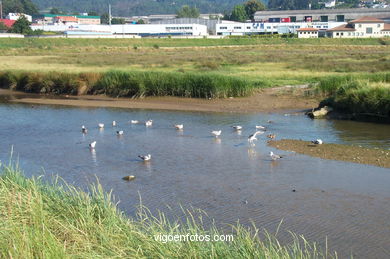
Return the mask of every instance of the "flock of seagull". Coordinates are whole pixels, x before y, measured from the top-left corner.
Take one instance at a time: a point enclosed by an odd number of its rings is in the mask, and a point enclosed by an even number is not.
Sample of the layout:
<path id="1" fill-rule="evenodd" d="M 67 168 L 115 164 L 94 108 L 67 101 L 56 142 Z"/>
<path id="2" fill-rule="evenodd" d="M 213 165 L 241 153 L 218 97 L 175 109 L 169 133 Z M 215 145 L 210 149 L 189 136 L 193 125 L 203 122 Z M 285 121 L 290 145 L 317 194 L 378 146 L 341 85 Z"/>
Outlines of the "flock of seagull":
<path id="1" fill-rule="evenodd" d="M 266 127 L 257 124 L 256 128 L 256 132 L 248 136 L 248 142 L 251 146 L 255 145 L 254 141 L 258 141 L 257 136 L 265 133 Z M 271 150 L 269 153 L 270 158 L 275 161 L 282 158 L 284 156 L 273 153 Z M 146 162 L 151 160 L 152 157 L 150 153 L 145 155 L 138 155 L 139 158 Z M 215 130 L 210 132 L 215 138 L 219 138 L 222 133 L 222 130 Z M 184 130 L 184 124 L 176 124 L 173 125 L 175 129 L 180 131 Z M 147 128 L 153 125 L 153 120 L 150 119 L 144 122 L 144 124 Z M 317 139 L 310 142 L 316 145 L 320 145 L 324 143 L 321 139 Z M 238 132 L 242 131 L 243 127 L 239 125 L 231 126 L 231 127 Z M 97 142 L 94 141 L 89 144 L 89 149 L 94 150 Z M 87 134 L 88 130 L 83 124 L 80 131 L 84 134 Z M 270 139 L 275 139 L 277 135 L 273 134 L 269 134 L 266 136 Z M 124 134 L 124 130 L 119 130 L 115 132 L 119 136 Z M 130 123 L 133 124 L 140 124 L 140 121 L 136 120 L 131 120 Z M 99 129 L 103 129 L 105 125 L 103 123 L 99 123 L 98 126 Z M 112 127 L 116 127 L 117 125 L 116 121 L 112 121 Z M 268 123 L 272 123 L 272 121 L 268 121 Z"/>

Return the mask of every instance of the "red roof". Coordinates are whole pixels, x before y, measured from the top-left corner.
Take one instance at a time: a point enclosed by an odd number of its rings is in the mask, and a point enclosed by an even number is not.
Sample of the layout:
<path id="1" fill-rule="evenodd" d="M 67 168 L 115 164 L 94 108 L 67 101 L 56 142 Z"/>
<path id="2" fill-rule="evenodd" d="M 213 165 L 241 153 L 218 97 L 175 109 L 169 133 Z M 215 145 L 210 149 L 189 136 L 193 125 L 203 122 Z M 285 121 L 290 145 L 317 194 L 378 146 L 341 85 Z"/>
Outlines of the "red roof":
<path id="1" fill-rule="evenodd" d="M 390 31 L 390 24 L 385 23 L 384 25 L 384 29 L 381 31 Z"/>
<path id="2" fill-rule="evenodd" d="M 11 28 L 16 21 L 15 20 L 5 19 L 0 19 L 1 24 L 2 23 L 9 28 Z"/>
<path id="3" fill-rule="evenodd" d="M 350 21 L 350 23 L 384 23 L 384 21 L 373 17 L 366 16 Z"/>
<path id="4" fill-rule="evenodd" d="M 62 21 L 69 22 L 77 22 L 78 20 L 76 17 L 72 16 L 58 16 L 54 18 L 58 19 Z"/>
<path id="5" fill-rule="evenodd" d="M 296 31 L 315 31 L 315 32 L 319 30 L 315 28 L 301 28 Z"/>
<path id="6" fill-rule="evenodd" d="M 352 26 L 351 24 L 343 24 L 345 25 L 341 25 L 328 30 L 326 31 L 355 31 L 355 30 Z"/>

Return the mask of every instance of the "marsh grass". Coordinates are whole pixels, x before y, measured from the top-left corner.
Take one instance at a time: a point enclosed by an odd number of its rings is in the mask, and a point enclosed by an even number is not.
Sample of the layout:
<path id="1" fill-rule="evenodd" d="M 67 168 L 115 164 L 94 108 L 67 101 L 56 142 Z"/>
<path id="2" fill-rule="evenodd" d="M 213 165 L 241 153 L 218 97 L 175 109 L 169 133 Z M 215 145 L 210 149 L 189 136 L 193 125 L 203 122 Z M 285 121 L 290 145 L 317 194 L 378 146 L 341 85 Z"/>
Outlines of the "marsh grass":
<path id="1" fill-rule="evenodd" d="M 0 240 L 0 257 L 5 258 L 207 258 L 324 258 L 333 256 L 320 252 L 315 243 L 308 242 L 301 236 L 292 235 L 292 242 L 282 245 L 273 235 L 255 228 L 246 228 L 239 224 L 230 226 L 229 233 L 234 235 L 234 240 L 229 242 L 170 242 L 164 243 L 155 239 L 154 235 L 165 234 L 180 234 L 217 235 L 226 234 L 213 225 L 207 228 L 202 225 L 204 215 L 190 210 L 183 210 L 184 217 L 170 220 L 161 212 L 154 215 L 141 204 L 136 215 L 131 219 L 118 210 L 110 193 L 105 192 L 100 184 L 91 185 L 88 193 L 66 183 L 56 176 L 50 183 L 43 181 L 41 177 L 26 178 L 17 167 L 11 165 L 1 166 L 0 187 Z"/>

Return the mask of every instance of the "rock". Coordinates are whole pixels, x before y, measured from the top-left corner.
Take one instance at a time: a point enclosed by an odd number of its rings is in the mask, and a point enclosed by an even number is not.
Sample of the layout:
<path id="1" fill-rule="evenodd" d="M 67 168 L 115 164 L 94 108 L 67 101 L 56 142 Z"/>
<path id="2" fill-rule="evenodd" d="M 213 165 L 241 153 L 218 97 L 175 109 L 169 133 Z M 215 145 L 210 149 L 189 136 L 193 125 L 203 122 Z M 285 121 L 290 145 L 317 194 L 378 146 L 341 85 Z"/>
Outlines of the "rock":
<path id="1" fill-rule="evenodd" d="M 333 108 L 331 107 L 325 106 L 319 109 L 316 109 L 312 111 L 307 113 L 308 116 L 314 119 L 315 118 L 320 118 L 326 116 L 329 112 L 333 111 Z"/>
<path id="2" fill-rule="evenodd" d="M 133 175 L 128 175 L 130 176 L 126 176 L 121 179 L 128 181 L 131 181 L 135 179 L 135 176 Z"/>

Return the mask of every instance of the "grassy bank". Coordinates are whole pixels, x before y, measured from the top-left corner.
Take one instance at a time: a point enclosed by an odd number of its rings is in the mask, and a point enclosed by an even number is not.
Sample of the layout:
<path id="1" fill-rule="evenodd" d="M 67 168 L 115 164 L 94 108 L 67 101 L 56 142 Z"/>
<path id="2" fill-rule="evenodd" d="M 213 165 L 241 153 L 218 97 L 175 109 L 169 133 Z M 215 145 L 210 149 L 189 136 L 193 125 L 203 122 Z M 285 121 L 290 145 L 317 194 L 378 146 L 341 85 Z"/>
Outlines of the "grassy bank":
<path id="1" fill-rule="evenodd" d="M 0 216 L 0 254 L 2 258 L 155 258 L 295 258 L 326 258 L 317 249 L 315 245 L 306 241 L 301 237 L 294 236 L 294 241 L 287 245 L 282 245 L 271 235 L 266 234 L 264 239 L 259 238 L 259 231 L 254 229 L 250 230 L 239 225 L 233 226 L 231 230 L 234 235 L 234 240 L 230 242 L 169 242 L 165 243 L 155 240 L 154 236 L 161 234 L 176 234 L 221 235 L 220 231 L 214 227 L 207 229 L 203 228 L 201 219 L 188 213 L 187 220 L 168 221 L 164 215 L 153 216 L 142 205 L 136 218 L 129 218 L 119 211 L 112 201 L 111 195 L 104 192 L 100 186 L 91 187 L 90 193 L 86 193 L 64 183 L 55 182 L 49 185 L 36 178 L 26 179 L 19 170 L 9 166 L 2 166 L 0 180 L 0 208 L 2 212 Z"/>
<path id="2" fill-rule="evenodd" d="M 326 98 L 322 103 L 322 105 L 329 105 L 341 112 L 388 118 L 390 118 L 390 73 L 377 73 L 375 74 L 363 74 L 351 76 L 334 76 L 321 79 L 316 87 L 317 92 Z"/>
<path id="3" fill-rule="evenodd" d="M 17 90 L 32 93 L 67 94 L 74 95 L 79 94 L 105 94 L 109 96 L 120 97 L 166 96 L 192 97 L 201 98 L 217 98 L 238 97 L 250 95 L 253 89 L 253 84 L 243 79 L 236 78 L 214 74 L 187 73 L 151 72 L 136 72 L 110 71 L 102 73 L 42 73 L 9 71 L 0 73 L 0 87 L 6 89 Z"/>

